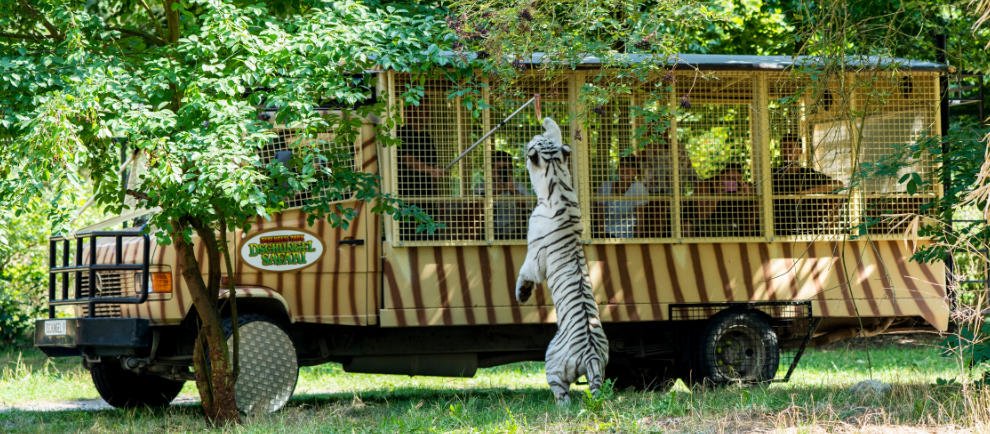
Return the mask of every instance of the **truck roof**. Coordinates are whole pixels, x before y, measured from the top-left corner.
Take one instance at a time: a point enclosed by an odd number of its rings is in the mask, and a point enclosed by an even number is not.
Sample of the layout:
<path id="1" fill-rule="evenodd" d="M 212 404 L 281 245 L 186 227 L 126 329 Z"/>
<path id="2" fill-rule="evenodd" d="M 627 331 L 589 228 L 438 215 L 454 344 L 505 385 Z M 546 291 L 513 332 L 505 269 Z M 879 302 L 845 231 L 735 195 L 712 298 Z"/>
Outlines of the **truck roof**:
<path id="1" fill-rule="evenodd" d="M 813 68 L 823 66 L 828 62 L 819 56 L 746 55 L 730 54 L 675 54 L 667 56 L 646 54 L 619 54 L 608 63 L 635 64 L 653 62 L 669 66 L 708 70 L 787 70 L 797 67 L 808 67 Z M 894 69 L 916 71 L 943 71 L 949 69 L 946 65 L 934 62 L 889 57 L 858 55 L 849 55 L 845 66 L 868 69 Z M 527 66 L 537 66 L 549 62 L 547 53 L 534 53 L 530 56 L 518 59 L 515 63 Z M 580 69 L 596 69 L 606 63 L 602 58 L 594 56 L 586 56 L 575 66 Z M 448 56 L 466 58 L 472 60 L 477 58 L 477 53 L 469 52 L 448 52 Z"/>

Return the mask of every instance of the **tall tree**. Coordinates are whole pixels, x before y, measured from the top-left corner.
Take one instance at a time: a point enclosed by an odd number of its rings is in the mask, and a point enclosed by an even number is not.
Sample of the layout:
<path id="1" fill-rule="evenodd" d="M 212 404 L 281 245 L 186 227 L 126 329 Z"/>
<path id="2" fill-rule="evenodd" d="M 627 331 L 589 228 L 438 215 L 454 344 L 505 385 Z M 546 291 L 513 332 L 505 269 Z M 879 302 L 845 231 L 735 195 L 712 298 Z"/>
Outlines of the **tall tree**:
<path id="1" fill-rule="evenodd" d="M 0 7 L 8 12 L 0 21 L 0 129 L 11 141 L 2 156 L 4 204 L 28 197 L 52 197 L 51 190 L 62 191 L 71 183 L 91 186 L 95 201 L 111 212 L 120 211 L 124 202 L 117 173 L 120 143 L 145 156 L 147 168 L 141 183 L 126 190 L 127 202 L 144 209 L 162 209 L 150 217 L 150 226 L 160 241 L 173 243 L 178 253 L 178 268 L 192 295 L 200 325 L 194 357 L 196 379 L 206 417 L 219 424 L 238 420 L 228 350 L 217 307 L 224 262 L 230 264 L 224 237 L 228 228 L 246 227 L 253 218 L 276 212 L 300 192 L 320 190 L 304 208 L 312 218 L 328 218 L 333 224 L 345 224 L 355 211 L 334 201 L 348 195 L 376 203 L 376 211 L 411 214 L 379 191 L 376 177 L 331 162 L 343 160 L 326 152 L 314 133 L 331 130 L 335 140 L 349 145 L 367 111 L 385 112 L 380 105 L 337 116 L 321 114 L 315 108 L 330 100 L 345 106 L 368 99 L 370 90 L 360 74 L 376 66 L 403 71 L 449 62 L 439 51 L 450 39 L 442 17 L 436 10 L 358 2 L 283 1 L 270 3 L 211 0 L 128 0 L 97 2 L 3 0 Z M 294 142 L 292 162 L 263 163 L 256 151 L 275 137 L 272 123 L 259 118 L 260 110 L 275 110 L 275 122 L 296 128 L 305 139 Z M 205 257 L 197 258 L 192 247 L 196 239 L 207 247 Z"/>

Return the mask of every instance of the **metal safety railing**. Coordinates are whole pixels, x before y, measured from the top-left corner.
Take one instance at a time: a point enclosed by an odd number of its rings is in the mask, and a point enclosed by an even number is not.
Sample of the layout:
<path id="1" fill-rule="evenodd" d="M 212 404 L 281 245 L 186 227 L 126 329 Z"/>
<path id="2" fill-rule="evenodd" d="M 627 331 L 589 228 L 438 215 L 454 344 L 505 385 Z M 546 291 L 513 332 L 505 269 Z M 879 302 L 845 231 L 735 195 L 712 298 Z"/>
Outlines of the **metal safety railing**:
<path id="1" fill-rule="evenodd" d="M 778 368 L 772 382 L 787 382 L 796 368 L 815 331 L 822 319 L 814 316 L 811 301 L 806 300 L 796 301 L 764 301 L 742 302 L 670 304 L 668 308 L 669 319 L 676 321 L 693 321 L 706 320 L 721 312 L 729 310 L 748 311 L 758 311 L 770 317 L 770 325 L 779 340 Z"/>
<path id="2" fill-rule="evenodd" d="M 50 318 L 54 318 L 58 306 L 85 306 L 84 315 L 88 317 L 100 316 L 96 305 L 117 304 L 141 304 L 149 298 L 149 270 L 150 240 L 148 235 L 136 228 L 131 230 L 95 231 L 79 234 L 73 237 L 57 236 L 50 239 L 49 252 L 49 265 L 48 312 Z"/>

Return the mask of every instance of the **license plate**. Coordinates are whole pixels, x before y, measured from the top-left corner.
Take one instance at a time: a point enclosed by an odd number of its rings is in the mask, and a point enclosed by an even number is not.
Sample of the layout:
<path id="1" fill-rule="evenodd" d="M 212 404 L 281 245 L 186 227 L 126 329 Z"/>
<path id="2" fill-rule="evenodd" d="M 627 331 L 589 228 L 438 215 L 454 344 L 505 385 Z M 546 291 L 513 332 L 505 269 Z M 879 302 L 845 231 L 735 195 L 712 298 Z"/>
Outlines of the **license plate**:
<path id="1" fill-rule="evenodd" d="M 44 332 L 46 336 L 62 336 L 66 335 L 66 320 L 52 320 L 44 322 Z"/>

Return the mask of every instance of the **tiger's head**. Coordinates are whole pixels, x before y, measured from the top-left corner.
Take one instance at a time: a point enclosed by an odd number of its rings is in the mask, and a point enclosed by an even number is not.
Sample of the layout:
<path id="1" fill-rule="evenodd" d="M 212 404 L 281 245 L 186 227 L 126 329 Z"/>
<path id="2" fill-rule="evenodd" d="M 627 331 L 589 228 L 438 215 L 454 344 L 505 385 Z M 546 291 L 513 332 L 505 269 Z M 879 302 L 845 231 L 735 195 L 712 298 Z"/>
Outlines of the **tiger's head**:
<path id="1" fill-rule="evenodd" d="M 549 199 L 551 194 L 572 191 L 572 181 L 569 169 L 571 148 L 563 143 L 561 129 L 552 118 L 548 117 L 543 120 L 544 133 L 535 136 L 526 146 L 526 165 L 534 191 L 539 199 Z"/>

